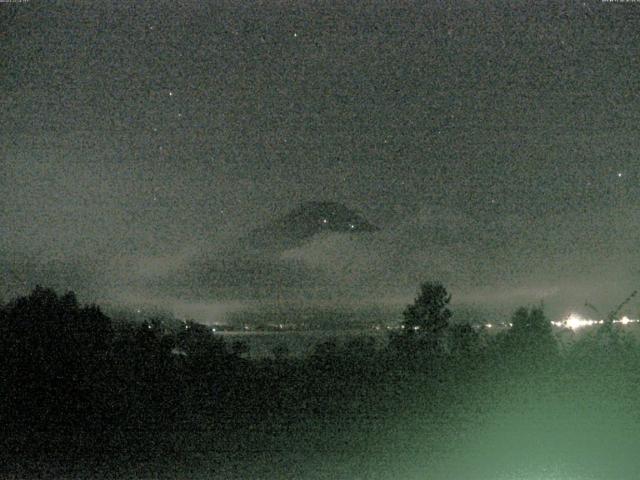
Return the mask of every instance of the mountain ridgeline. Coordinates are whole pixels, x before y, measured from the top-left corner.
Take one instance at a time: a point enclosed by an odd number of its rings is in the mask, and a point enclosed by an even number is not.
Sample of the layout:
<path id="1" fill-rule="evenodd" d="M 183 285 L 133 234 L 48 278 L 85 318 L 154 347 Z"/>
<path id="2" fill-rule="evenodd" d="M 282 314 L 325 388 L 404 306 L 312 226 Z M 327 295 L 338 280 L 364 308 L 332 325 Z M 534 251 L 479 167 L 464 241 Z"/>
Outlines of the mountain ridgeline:
<path id="1" fill-rule="evenodd" d="M 314 201 L 304 203 L 287 214 L 253 230 L 240 240 L 240 246 L 252 250 L 283 250 L 296 247 L 312 237 L 324 232 L 357 234 L 362 233 L 379 231 L 378 227 L 367 221 L 362 215 L 340 203 L 323 201 Z"/>

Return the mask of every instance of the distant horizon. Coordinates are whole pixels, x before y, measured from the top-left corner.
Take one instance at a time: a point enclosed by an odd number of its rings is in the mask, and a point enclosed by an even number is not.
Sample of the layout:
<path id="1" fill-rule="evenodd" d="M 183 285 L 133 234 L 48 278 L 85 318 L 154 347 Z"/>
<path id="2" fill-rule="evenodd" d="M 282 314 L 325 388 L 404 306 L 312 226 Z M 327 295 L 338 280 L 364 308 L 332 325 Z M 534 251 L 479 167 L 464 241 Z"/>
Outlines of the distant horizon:
<path id="1" fill-rule="evenodd" d="M 247 303 L 278 298 L 288 302 L 354 302 L 411 297 L 422 280 L 442 280 L 458 301 L 500 311 L 542 301 L 553 318 L 580 309 L 586 301 L 607 312 L 640 285 L 640 186 L 638 118 L 640 104 L 630 85 L 639 72 L 633 62 L 637 29 L 628 12 L 632 4 L 544 2 L 517 7 L 491 1 L 473 8 L 466 3 L 380 4 L 369 9 L 360 5 L 201 3 L 141 2 L 133 13 L 125 4 L 3 3 L 2 49 L 8 74 L 0 77 L 0 91 L 7 93 L 0 122 L 1 191 L 8 202 L 0 214 L 0 294 L 7 296 L 35 283 L 76 290 L 83 298 L 143 303 L 152 298 L 179 308 L 187 302 L 210 302 L 210 309 L 234 308 L 212 302 Z M 264 226 L 266 235 L 245 241 Z"/>
<path id="2" fill-rule="evenodd" d="M 156 317 L 164 317 L 179 321 L 189 320 L 211 326 L 218 325 L 224 326 L 288 323 L 302 324 L 306 322 L 321 328 L 339 329 L 342 321 L 345 328 L 350 328 L 353 324 L 362 325 L 388 325 L 399 324 L 402 320 L 402 311 L 414 300 L 415 296 L 402 299 L 397 298 L 395 303 L 362 302 L 358 304 L 340 303 L 329 302 L 325 305 L 307 303 L 273 303 L 257 302 L 250 304 L 239 302 L 226 302 L 186 301 L 177 309 L 171 308 L 179 303 L 179 299 L 170 299 L 163 302 L 141 304 L 78 298 L 84 303 L 95 303 L 117 320 L 118 315 L 141 320 Z M 452 322 L 456 324 L 487 325 L 508 325 L 515 310 L 520 307 L 542 306 L 551 323 L 558 324 L 572 317 L 595 324 L 604 320 L 613 308 L 600 313 L 595 313 L 593 305 L 587 304 L 553 315 L 545 307 L 544 302 L 534 302 L 493 309 L 471 303 L 456 302 L 454 297 L 451 307 L 453 313 Z M 632 307 L 626 304 L 614 318 L 617 321 L 623 318 L 631 319 L 631 323 L 637 322 L 640 314 L 634 313 Z M 33 289 L 25 289 L 24 293 L 3 299 L 7 302 L 18 297 L 28 295 Z M 55 290 L 59 295 L 73 290 Z M 208 314 L 212 309 L 218 312 L 214 315 Z M 50 288 L 45 285 L 40 285 L 44 288 Z"/>

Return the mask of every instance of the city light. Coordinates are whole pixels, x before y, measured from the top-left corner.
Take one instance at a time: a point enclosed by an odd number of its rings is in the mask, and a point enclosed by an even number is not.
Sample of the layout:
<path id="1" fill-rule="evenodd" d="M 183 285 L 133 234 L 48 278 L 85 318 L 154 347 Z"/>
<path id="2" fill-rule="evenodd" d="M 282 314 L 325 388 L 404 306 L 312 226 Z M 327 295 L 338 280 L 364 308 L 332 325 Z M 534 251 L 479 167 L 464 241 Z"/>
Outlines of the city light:
<path id="1" fill-rule="evenodd" d="M 572 330 L 576 330 L 585 327 L 604 324 L 604 320 L 600 319 L 598 320 L 586 318 L 576 313 L 570 313 L 565 319 L 558 321 L 553 321 L 551 322 L 554 326 L 562 328 L 567 328 Z M 618 324 L 627 325 L 631 323 L 638 323 L 639 319 L 631 319 L 624 315 L 622 318 L 613 320 L 613 324 Z"/>
<path id="2" fill-rule="evenodd" d="M 576 313 L 571 313 L 563 319 L 549 322 L 555 327 L 573 330 L 573 331 L 592 326 L 601 325 L 605 323 L 605 321 L 601 319 L 592 319 L 584 317 Z M 627 316 L 624 316 L 619 319 L 612 320 L 612 323 L 625 326 L 630 324 L 639 323 L 640 319 L 632 319 Z M 508 328 L 513 327 L 513 323 L 485 323 L 483 326 L 488 329 L 492 329 L 493 327 L 502 328 Z"/>

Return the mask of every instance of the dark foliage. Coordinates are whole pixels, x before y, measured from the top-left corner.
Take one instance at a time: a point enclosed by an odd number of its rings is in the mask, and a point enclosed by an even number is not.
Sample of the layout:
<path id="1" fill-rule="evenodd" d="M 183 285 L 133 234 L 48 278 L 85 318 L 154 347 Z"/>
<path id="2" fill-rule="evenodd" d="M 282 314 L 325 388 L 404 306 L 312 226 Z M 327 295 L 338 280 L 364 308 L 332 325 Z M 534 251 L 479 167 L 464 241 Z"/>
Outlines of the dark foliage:
<path id="1" fill-rule="evenodd" d="M 268 432 L 287 431 L 295 425 L 342 425 L 347 431 L 363 419 L 371 425 L 388 421 L 402 422 L 400 415 L 430 415 L 456 423 L 455 411 L 481 411 L 486 401 L 499 401 L 498 393 L 516 380 L 532 378 L 539 374 L 567 381 L 568 372 L 597 378 L 615 364 L 619 375 L 634 376 L 640 361 L 635 341 L 610 324 L 562 349 L 541 307 L 519 308 L 512 317 L 513 327 L 501 335 L 487 336 L 471 326 L 451 324 L 450 296 L 440 283 L 424 283 L 415 302 L 404 311 L 403 328 L 391 336 L 385 348 L 366 336 L 345 340 L 331 339 L 318 344 L 306 357 L 294 357 L 283 344 L 273 349 L 273 358 L 252 359 L 244 342 L 228 343 L 205 326 L 190 321 L 171 329 L 159 318 L 143 323 L 112 322 L 97 306 L 81 306 L 72 292 L 60 296 L 48 289 L 37 287 L 30 295 L 13 300 L 0 308 L 0 414 L 5 433 L 0 461 L 29 462 L 38 457 L 54 458 L 71 465 L 78 458 L 103 459 L 124 456 L 131 461 L 179 459 L 193 443 L 212 449 L 234 442 L 260 449 L 271 442 Z"/>
<path id="2" fill-rule="evenodd" d="M 451 296 L 442 284 L 435 282 L 426 282 L 421 285 L 419 296 L 415 299 L 414 303 L 406 308 L 403 313 L 404 321 L 402 325 L 408 331 L 419 331 L 426 335 L 437 335 L 447 328 L 452 313 L 448 307 L 451 300 Z"/>
<path id="3" fill-rule="evenodd" d="M 437 282 L 425 282 L 421 285 L 419 294 L 414 303 L 406 307 L 403 312 L 402 333 L 394 334 L 390 339 L 390 347 L 404 363 L 417 365 L 443 353 L 446 349 L 445 340 L 446 333 L 452 313 L 448 306 L 451 300 L 451 296 L 443 285 Z"/>
<path id="4" fill-rule="evenodd" d="M 519 307 L 512 316 L 512 326 L 501 339 L 503 343 L 502 347 L 509 360 L 518 364 L 524 368 L 531 368 L 544 365 L 557 360 L 558 350 L 558 343 L 553 334 L 551 323 L 544 313 L 542 307 Z"/>

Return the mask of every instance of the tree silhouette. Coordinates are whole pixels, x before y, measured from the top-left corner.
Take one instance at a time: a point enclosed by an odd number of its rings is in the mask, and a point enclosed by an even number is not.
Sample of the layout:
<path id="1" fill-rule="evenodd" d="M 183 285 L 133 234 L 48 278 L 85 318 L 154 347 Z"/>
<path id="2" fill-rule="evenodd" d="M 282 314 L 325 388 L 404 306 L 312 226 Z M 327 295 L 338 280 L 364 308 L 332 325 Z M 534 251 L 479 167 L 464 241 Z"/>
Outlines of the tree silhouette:
<path id="1" fill-rule="evenodd" d="M 512 327 L 510 332 L 514 337 L 526 339 L 528 341 L 534 340 L 538 343 L 546 341 L 553 340 L 551 324 L 544 314 L 543 308 L 540 306 L 530 308 L 522 307 L 518 308 L 514 313 L 512 317 Z"/>
<path id="2" fill-rule="evenodd" d="M 10 394 L 5 397 L 6 404 L 14 413 L 14 417 L 17 422 L 29 417 L 32 423 L 40 422 L 40 426 L 67 425 L 89 425 L 88 418 L 95 414 L 93 392 L 89 386 L 101 384 L 112 334 L 110 320 L 95 306 L 80 306 L 73 291 L 60 297 L 52 290 L 37 286 L 29 296 L 15 299 L 4 308 L 0 328 L 0 360 L 2 364 L 2 377 L 1 382 Z"/>
<path id="3" fill-rule="evenodd" d="M 451 297 L 444 286 L 438 282 L 425 282 L 421 285 L 419 295 L 412 305 L 407 306 L 403 313 L 404 320 L 402 324 L 403 328 L 408 331 L 418 331 L 426 335 L 439 335 L 447 328 L 452 314 L 448 307 Z"/>
<path id="4" fill-rule="evenodd" d="M 544 313 L 542 306 L 530 307 L 519 307 L 512 316 L 512 327 L 504 336 L 505 347 L 508 353 L 525 361 L 522 363 L 533 367 L 556 356 L 558 352 L 557 342 L 553 334 L 552 325 Z"/>
<path id="5" fill-rule="evenodd" d="M 423 282 L 420 287 L 420 291 L 418 296 L 411 305 L 407 306 L 403 312 L 403 321 L 401 325 L 403 332 L 399 334 L 392 333 L 389 342 L 390 350 L 404 363 L 412 365 L 416 358 L 425 354 L 430 355 L 444 352 L 444 335 L 448 327 L 452 313 L 448 307 L 451 296 L 440 282 Z"/>

